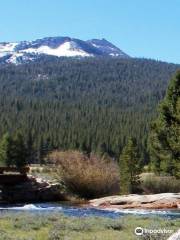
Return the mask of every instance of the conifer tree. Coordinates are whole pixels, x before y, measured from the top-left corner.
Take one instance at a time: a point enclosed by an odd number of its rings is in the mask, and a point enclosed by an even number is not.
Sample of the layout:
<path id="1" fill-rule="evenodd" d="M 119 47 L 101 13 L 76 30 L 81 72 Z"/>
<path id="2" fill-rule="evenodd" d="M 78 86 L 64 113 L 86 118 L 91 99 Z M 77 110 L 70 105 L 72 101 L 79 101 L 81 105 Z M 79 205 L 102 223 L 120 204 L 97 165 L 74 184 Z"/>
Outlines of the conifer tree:
<path id="1" fill-rule="evenodd" d="M 0 142 L 0 166 L 10 166 L 11 164 L 11 153 L 10 149 L 11 143 L 11 139 L 8 133 L 7 133 L 5 134 L 4 134 Z"/>
<path id="2" fill-rule="evenodd" d="M 13 151 L 12 162 L 15 163 L 13 164 L 19 168 L 25 166 L 28 162 L 27 148 L 26 148 L 22 134 L 18 132 L 15 136 L 13 140 Z"/>
<path id="3" fill-rule="evenodd" d="M 138 182 L 139 166 L 139 156 L 137 147 L 136 140 L 132 138 L 131 137 L 128 141 L 127 145 L 123 148 L 122 154 L 120 156 L 119 167 L 120 165 L 120 193 L 122 194 L 126 194 L 134 192 L 136 190 L 139 180 Z"/>
<path id="4" fill-rule="evenodd" d="M 151 130 L 149 138 L 149 145 L 152 165 L 154 170 L 159 173 L 163 172 L 164 173 L 170 175 L 177 176 L 175 177 L 180 177 L 180 71 L 178 71 L 170 83 L 165 97 L 161 103 L 159 107 L 158 114 L 159 112 L 158 118 L 152 123 Z"/>
<path id="5" fill-rule="evenodd" d="M 48 146 L 46 140 L 45 142 L 43 138 L 40 139 L 38 150 L 39 148 L 37 155 L 39 165 L 40 164 L 44 164 L 45 158 L 45 157 L 48 153 Z"/>
<path id="6" fill-rule="evenodd" d="M 34 144 L 33 137 L 31 131 L 28 132 L 26 147 L 27 147 L 27 153 L 28 163 L 34 163 L 35 161 L 35 157 L 36 153 L 34 148 Z"/>

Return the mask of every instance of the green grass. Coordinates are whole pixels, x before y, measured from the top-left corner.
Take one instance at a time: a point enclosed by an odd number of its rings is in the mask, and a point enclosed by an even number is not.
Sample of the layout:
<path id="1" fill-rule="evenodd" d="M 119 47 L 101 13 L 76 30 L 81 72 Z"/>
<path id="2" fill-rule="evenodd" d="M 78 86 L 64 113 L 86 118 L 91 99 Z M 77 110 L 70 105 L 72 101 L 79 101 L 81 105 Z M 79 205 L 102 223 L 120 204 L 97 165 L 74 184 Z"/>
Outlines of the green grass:
<path id="1" fill-rule="evenodd" d="M 176 220 L 166 220 L 159 218 L 154 218 L 126 217 L 114 219 L 91 217 L 86 218 L 68 217 L 61 214 L 48 214 L 16 213 L 10 215 L 10 213 L 1 213 L 0 218 L 0 239 L 3 240 L 134 240 L 138 239 L 147 240 L 164 240 L 168 238 L 169 234 L 163 235 L 150 235 L 142 236 L 138 238 L 134 233 L 134 229 L 139 226 L 146 228 L 153 229 L 165 228 L 172 230 L 177 230 L 180 226 L 180 221 Z"/>

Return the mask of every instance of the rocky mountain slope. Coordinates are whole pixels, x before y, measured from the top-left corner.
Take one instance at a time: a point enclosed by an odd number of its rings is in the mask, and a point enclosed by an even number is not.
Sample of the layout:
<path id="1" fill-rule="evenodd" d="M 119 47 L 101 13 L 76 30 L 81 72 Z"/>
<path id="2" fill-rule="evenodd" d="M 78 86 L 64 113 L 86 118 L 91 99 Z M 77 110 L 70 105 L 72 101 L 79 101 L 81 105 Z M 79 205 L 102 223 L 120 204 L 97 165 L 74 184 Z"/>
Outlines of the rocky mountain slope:
<path id="1" fill-rule="evenodd" d="M 107 56 L 124 58 L 128 58 L 129 56 L 111 43 L 104 39 L 94 39 L 85 41 L 78 39 L 67 37 L 48 37 L 46 38 L 38 39 L 34 41 L 9 42 L 4 42 L 0 43 L 0 63 L 11 63 L 16 64 L 29 62 L 35 60 L 40 56 L 45 55 L 60 57 L 84 57 Z"/>

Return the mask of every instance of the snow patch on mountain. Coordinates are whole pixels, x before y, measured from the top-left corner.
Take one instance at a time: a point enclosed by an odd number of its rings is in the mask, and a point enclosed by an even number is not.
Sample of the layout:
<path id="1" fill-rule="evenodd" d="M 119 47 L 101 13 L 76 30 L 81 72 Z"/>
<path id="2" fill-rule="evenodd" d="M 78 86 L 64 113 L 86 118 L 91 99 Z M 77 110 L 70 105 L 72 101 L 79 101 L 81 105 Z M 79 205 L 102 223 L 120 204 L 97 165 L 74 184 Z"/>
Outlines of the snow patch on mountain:
<path id="1" fill-rule="evenodd" d="M 78 49 L 78 48 L 74 42 L 66 42 L 56 48 L 52 48 L 48 46 L 41 46 L 37 48 L 30 48 L 23 50 L 22 51 L 22 52 L 31 53 L 40 54 L 44 54 L 61 57 L 61 56 L 72 57 L 78 56 L 87 57 L 93 56 L 93 54 L 89 54 L 82 50 L 83 49 Z"/>
<path id="2" fill-rule="evenodd" d="M 67 37 L 50 37 L 48 38 L 38 39 L 34 41 L 27 41 L 15 42 L 9 43 L 11 42 L 6 42 L 0 43 L 0 63 L 11 63 L 16 64 L 29 62 L 35 60 L 40 56 L 47 55 L 59 57 L 87 57 L 106 56 L 115 57 L 128 58 L 129 56 L 111 43 L 104 39 L 94 39 L 85 41 L 78 39 Z"/>
<path id="3" fill-rule="evenodd" d="M 17 43 L 0 43 L 0 57 L 6 56 L 7 55 L 13 53 L 16 46 L 17 45 L 19 44 Z"/>

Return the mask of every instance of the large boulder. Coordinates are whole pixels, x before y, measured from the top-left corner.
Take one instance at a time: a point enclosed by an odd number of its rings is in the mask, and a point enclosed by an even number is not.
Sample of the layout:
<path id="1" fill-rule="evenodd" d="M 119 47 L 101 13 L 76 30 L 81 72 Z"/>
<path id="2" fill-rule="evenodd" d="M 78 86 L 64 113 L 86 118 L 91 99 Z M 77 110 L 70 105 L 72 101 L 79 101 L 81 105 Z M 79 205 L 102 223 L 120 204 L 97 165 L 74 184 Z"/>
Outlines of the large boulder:
<path id="1" fill-rule="evenodd" d="M 136 194 L 124 195 L 111 196 L 97 199 L 89 200 L 89 204 L 94 207 L 111 208 L 123 209 L 130 208 L 136 208 L 151 209 L 155 209 L 176 208 L 180 208 L 180 193 L 161 193 L 161 194 L 141 195 Z"/>

